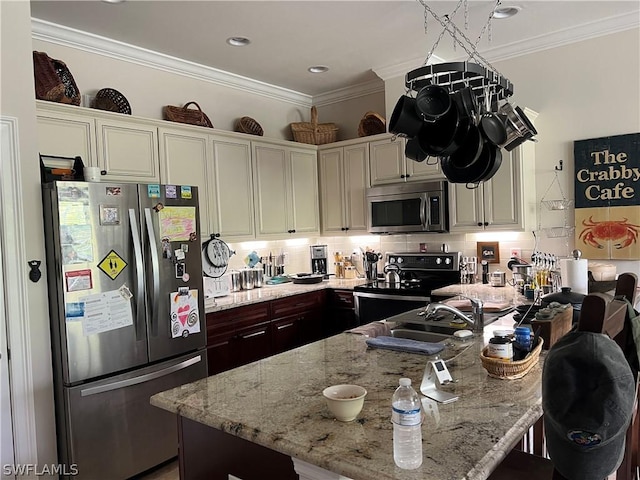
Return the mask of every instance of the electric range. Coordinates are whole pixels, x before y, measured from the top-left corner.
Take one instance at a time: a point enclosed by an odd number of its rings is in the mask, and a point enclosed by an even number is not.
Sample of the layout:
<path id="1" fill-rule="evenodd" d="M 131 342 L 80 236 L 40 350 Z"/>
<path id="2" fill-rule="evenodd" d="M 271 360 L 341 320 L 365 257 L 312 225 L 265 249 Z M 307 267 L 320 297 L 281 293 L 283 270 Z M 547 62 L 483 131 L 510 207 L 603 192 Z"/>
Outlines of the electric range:
<path id="1" fill-rule="evenodd" d="M 430 303 L 432 290 L 462 282 L 460 269 L 461 257 L 461 252 L 433 253 L 418 253 L 409 252 L 405 253 L 386 253 L 385 265 L 394 265 L 399 268 L 400 283 L 387 283 L 384 278 L 379 278 L 362 285 L 354 287 L 354 296 L 356 316 L 359 324 L 363 324 L 382 319 L 417 308 L 423 307 Z"/>

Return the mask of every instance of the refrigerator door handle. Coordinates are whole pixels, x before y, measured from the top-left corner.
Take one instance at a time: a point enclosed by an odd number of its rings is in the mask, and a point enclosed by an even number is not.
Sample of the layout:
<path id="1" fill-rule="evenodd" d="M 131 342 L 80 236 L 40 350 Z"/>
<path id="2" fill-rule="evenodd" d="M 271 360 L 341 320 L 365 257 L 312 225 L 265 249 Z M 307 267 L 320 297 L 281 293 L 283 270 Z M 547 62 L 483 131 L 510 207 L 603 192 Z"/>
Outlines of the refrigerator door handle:
<path id="1" fill-rule="evenodd" d="M 139 319 L 144 318 L 144 266 L 143 262 L 141 241 L 137 223 L 136 212 L 133 208 L 128 210 L 135 259 L 135 263 L 137 283 L 137 287 L 135 292 L 136 300 L 136 325 L 135 329 L 136 335 L 136 341 L 141 341 L 143 334 L 140 330 L 145 323 Z"/>
<path id="2" fill-rule="evenodd" d="M 82 397 L 98 394 L 135 385 L 159 378 L 189 367 L 202 361 L 203 361 L 202 355 L 198 355 L 194 357 L 172 366 L 165 368 L 161 370 L 149 373 L 128 379 L 114 382 L 99 386 L 82 389 L 80 393 Z"/>
<path id="3" fill-rule="evenodd" d="M 151 208 L 145 208 L 145 217 L 150 247 L 152 270 L 152 289 L 151 304 L 150 319 L 152 335 L 157 337 L 158 333 L 158 322 L 156 317 L 159 310 L 158 306 L 160 287 L 160 273 L 159 258 L 157 248 L 157 240 L 155 234 L 151 212 Z"/>

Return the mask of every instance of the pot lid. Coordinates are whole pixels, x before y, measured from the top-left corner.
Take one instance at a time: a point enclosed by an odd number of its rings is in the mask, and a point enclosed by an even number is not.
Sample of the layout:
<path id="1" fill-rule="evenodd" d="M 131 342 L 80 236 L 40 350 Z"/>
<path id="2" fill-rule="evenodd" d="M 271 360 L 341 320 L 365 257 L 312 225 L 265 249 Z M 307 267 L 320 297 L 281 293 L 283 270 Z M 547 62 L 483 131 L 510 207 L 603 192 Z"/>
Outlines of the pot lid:
<path id="1" fill-rule="evenodd" d="M 562 287 L 560 292 L 556 292 L 546 295 L 542 297 L 542 301 L 546 303 L 557 302 L 563 304 L 571 303 L 574 308 L 580 308 L 584 299 L 586 295 L 576 292 L 572 292 L 570 287 Z"/>

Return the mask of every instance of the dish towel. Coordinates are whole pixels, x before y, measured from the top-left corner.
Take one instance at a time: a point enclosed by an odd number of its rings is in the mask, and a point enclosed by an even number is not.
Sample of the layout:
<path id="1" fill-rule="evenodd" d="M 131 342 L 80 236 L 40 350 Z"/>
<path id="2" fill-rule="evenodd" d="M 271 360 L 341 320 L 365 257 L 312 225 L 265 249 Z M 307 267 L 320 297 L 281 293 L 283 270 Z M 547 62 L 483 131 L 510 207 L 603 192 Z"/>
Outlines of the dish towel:
<path id="1" fill-rule="evenodd" d="M 372 338 L 385 335 L 387 336 L 391 333 L 391 329 L 395 326 L 395 322 L 383 322 L 375 321 L 368 324 L 362 325 L 358 327 L 348 330 L 349 333 L 360 334 Z"/>
<path id="2" fill-rule="evenodd" d="M 366 340 L 367 345 L 371 347 L 378 348 L 428 355 L 432 355 L 438 353 L 444 349 L 444 345 L 439 343 L 424 342 L 410 339 L 398 338 L 386 336 L 382 336 Z"/>

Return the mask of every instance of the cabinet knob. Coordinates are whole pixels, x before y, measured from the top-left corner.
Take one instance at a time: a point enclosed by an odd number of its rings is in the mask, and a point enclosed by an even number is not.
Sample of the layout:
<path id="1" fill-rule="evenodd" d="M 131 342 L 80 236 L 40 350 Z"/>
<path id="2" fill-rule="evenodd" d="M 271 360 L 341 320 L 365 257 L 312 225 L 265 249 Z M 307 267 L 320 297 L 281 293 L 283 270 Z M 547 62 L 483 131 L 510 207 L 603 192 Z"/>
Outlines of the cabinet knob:
<path id="1" fill-rule="evenodd" d="M 401 173 L 400 178 L 404 178 L 407 176 L 403 174 L 402 175 Z"/>
<path id="2" fill-rule="evenodd" d="M 478 226 L 482 226 L 482 222 L 478 222 L 477 224 Z"/>
<path id="3" fill-rule="evenodd" d="M 410 178 L 411 176 L 412 175 L 409 174 L 405 175 L 405 178 Z"/>
<path id="4" fill-rule="evenodd" d="M 348 231 L 349 229 L 349 227 L 345 227 L 345 231 Z"/>
<path id="5" fill-rule="evenodd" d="M 488 226 L 489 224 L 489 222 L 484 222 L 484 226 Z"/>

